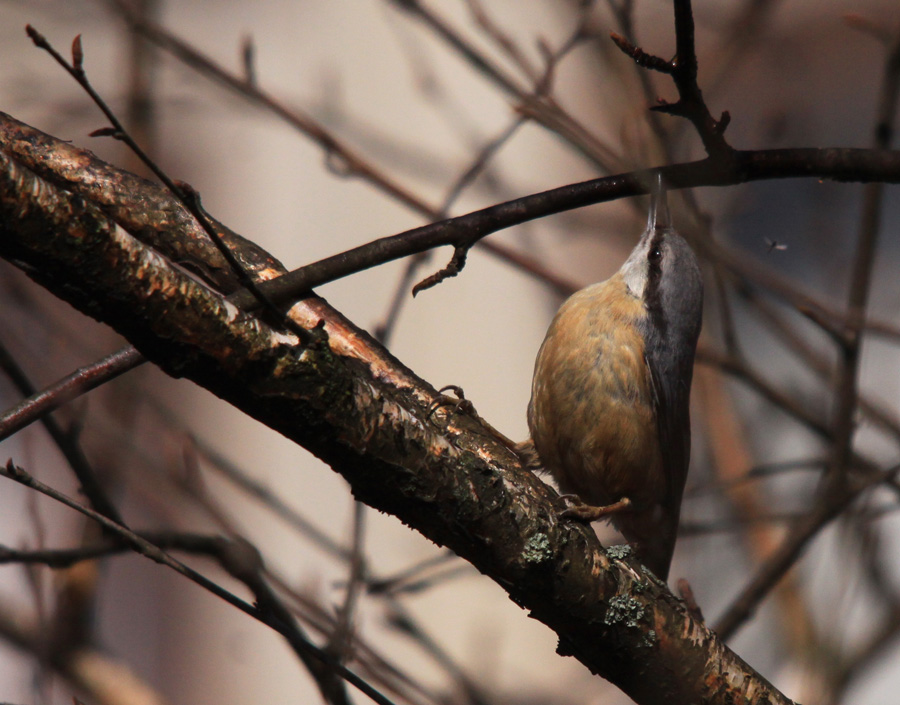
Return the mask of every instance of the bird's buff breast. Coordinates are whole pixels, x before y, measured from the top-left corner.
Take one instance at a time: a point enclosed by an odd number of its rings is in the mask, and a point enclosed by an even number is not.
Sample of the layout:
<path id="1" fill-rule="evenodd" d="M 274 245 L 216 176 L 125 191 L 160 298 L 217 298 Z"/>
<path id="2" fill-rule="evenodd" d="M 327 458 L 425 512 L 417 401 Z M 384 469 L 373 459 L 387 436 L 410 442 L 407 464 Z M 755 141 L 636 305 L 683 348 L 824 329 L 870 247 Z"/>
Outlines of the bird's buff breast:
<path id="1" fill-rule="evenodd" d="M 662 500 L 665 489 L 649 373 L 644 357 L 644 342 L 635 323 L 646 315 L 642 302 L 629 293 L 619 274 L 609 280 L 580 291 L 563 304 L 552 323 L 537 360 L 528 421 L 536 449 L 546 469 L 551 472 L 563 492 L 574 493 L 589 504 L 604 505 L 628 495 L 637 508 L 650 508 Z"/>

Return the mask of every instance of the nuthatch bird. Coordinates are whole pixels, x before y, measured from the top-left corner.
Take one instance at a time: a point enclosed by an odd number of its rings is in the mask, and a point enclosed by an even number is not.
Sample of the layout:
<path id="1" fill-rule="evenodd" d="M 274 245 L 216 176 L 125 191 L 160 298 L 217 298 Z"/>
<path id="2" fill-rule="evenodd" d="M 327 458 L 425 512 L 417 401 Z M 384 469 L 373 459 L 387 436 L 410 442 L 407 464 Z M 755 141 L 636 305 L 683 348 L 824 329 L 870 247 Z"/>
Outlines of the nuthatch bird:
<path id="1" fill-rule="evenodd" d="M 702 281 L 696 258 L 687 243 L 669 225 L 664 192 L 660 187 L 652 200 L 648 227 L 621 269 L 609 279 L 581 290 L 564 302 L 552 322 L 536 359 L 528 416 L 529 431 L 542 467 L 551 473 L 562 492 L 578 496 L 563 515 L 589 522 L 607 516 L 632 546 L 638 558 L 659 578 L 666 581 L 675 541 L 690 452 L 689 397 L 695 351 L 701 325 Z"/>

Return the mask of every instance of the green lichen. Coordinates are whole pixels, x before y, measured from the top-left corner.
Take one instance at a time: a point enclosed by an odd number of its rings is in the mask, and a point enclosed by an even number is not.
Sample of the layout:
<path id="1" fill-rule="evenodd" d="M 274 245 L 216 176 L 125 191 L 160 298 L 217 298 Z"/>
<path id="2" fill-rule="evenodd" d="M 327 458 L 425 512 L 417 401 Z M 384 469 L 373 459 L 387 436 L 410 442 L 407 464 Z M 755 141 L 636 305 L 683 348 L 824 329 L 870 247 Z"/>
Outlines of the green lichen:
<path id="1" fill-rule="evenodd" d="M 657 644 L 658 638 L 655 630 L 651 629 L 644 636 L 640 643 L 643 646 L 647 648 L 651 648 Z"/>
<path id="2" fill-rule="evenodd" d="M 527 541 L 523 550 L 523 559 L 529 563 L 541 563 L 550 558 L 552 552 L 551 551 L 549 539 L 544 533 L 538 533 L 531 536 Z"/>
<path id="3" fill-rule="evenodd" d="M 627 627 L 633 628 L 639 626 L 639 622 L 644 618 L 645 614 L 644 609 L 639 601 L 631 597 L 625 596 L 615 596 L 610 599 L 604 619 L 605 624 L 611 626 L 617 626 L 623 624 Z"/>
<path id="4" fill-rule="evenodd" d="M 609 546 L 606 550 L 607 555 L 613 559 L 622 560 L 631 555 L 632 549 L 630 545 L 626 544 Z"/>

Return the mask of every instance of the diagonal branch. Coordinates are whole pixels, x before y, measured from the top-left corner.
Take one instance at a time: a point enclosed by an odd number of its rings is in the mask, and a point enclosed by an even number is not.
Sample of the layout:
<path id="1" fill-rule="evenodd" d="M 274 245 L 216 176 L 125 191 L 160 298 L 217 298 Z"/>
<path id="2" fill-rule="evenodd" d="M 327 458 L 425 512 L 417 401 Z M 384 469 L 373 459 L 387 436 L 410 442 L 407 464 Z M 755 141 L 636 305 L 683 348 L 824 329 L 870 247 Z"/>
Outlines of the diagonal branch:
<path id="1" fill-rule="evenodd" d="M 357 499 L 399 517 L 436 543 L 448 546 L 506 589 L 513 600 L 560 635 L 560 650 L 616 684 L 640 703 L 724 703 L 789 702 L 690 615 L 663 585 L 644 573 L 626 549 L 602 551 L 591 529 L 557 521 L 552 490 L 522 468 L 506 444 L 478 418 L 440 411 L 428 418 L 436 391 L 383 351 L 361 333 L 354 348 L 338 348 L 340 336 L 320 337 L 301 349 L 296 338 L 241 313 L 215 293 L 186 276 L 115 225 L 89 202 L 54 188 L 0 154 L 0 252 L 44 286 L 82 310 L 116 328 L 146 356 L 172 375 L 187 377 L 313 452 L 348 480 Z"/>

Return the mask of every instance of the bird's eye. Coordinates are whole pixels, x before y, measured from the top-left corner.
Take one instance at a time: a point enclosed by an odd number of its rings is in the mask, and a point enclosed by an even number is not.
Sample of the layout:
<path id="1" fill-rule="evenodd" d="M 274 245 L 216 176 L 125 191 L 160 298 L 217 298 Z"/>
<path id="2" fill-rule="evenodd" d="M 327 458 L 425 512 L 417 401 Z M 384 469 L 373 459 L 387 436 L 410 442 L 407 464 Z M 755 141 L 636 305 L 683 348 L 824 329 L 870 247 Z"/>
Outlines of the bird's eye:
<path id="1" fill-rule="evenodd" d="M 662 254 L 661 250 L 659 246 L 654 246 L 649 249 L 648 255 L 648 260 L 651 264 L 655 264 L 659 263 L 662 258 Z"/>

